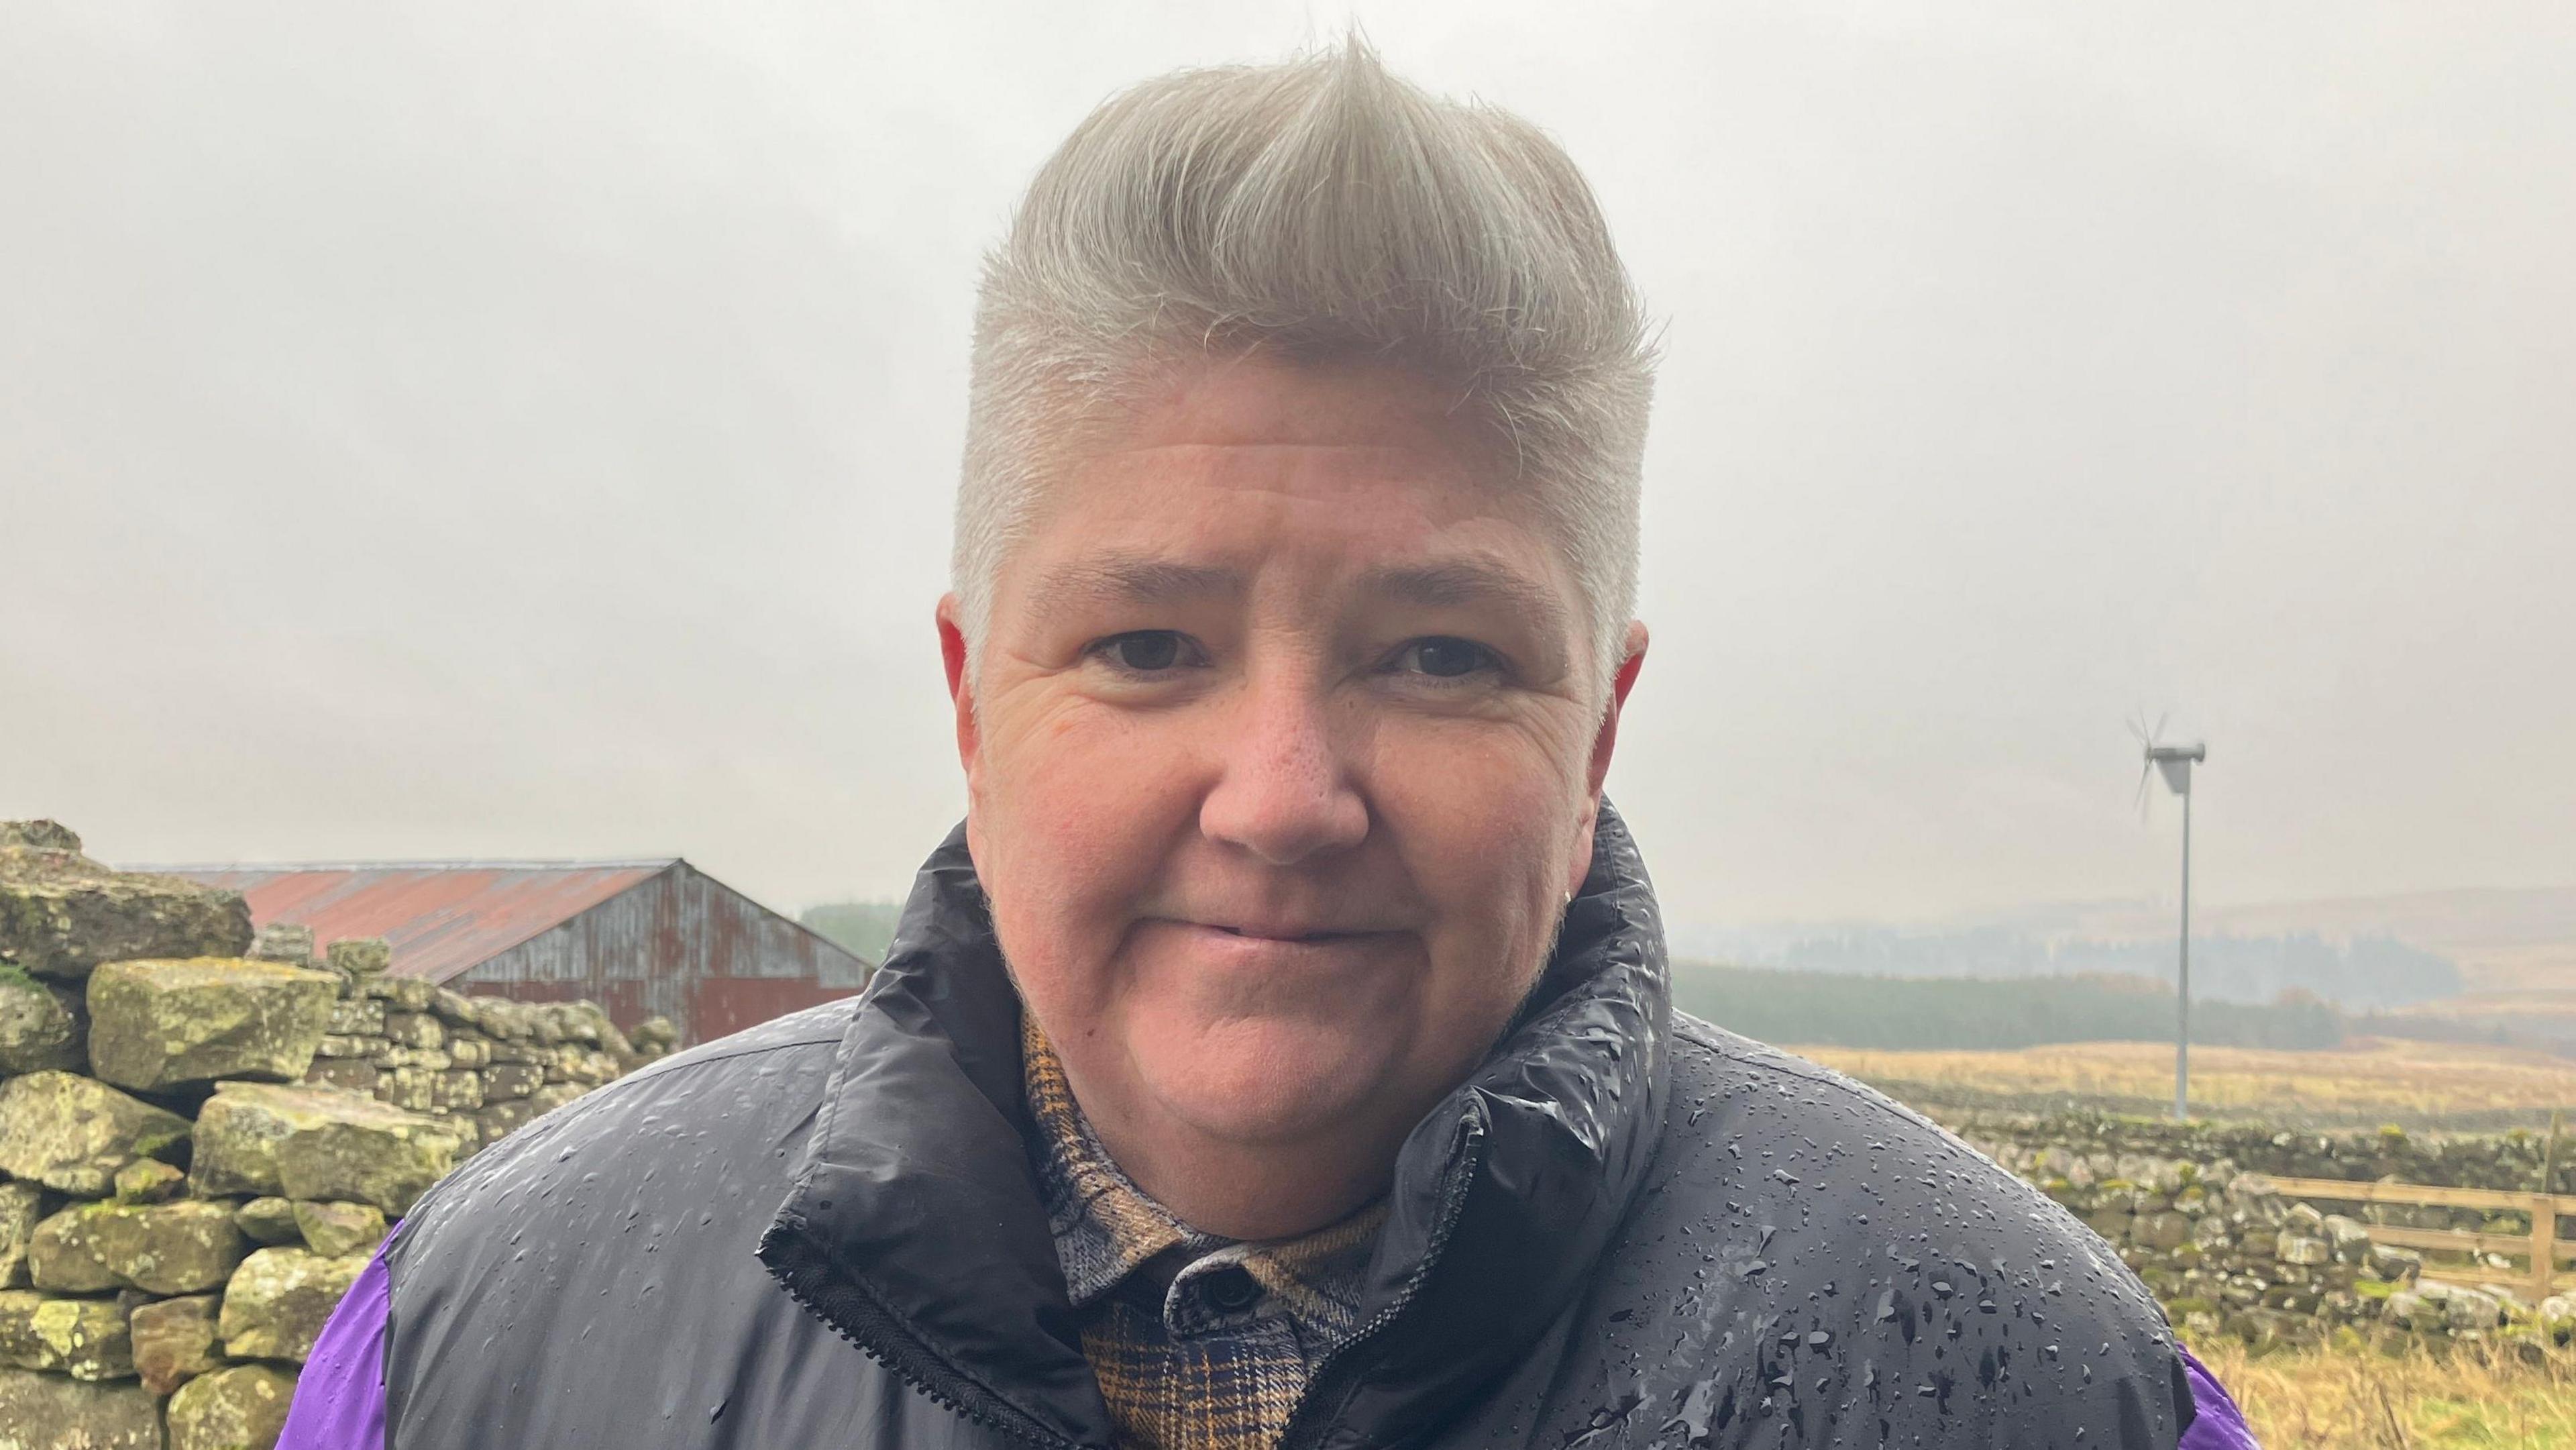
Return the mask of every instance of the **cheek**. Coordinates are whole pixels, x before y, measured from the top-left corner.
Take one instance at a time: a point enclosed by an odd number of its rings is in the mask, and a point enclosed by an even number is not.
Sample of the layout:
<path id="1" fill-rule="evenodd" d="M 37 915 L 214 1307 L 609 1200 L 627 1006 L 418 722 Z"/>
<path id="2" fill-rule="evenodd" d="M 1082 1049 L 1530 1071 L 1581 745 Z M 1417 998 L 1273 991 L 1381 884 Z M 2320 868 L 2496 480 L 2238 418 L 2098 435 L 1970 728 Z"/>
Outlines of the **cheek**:
<path id="1" fill-rule="evenodd" d="M 997 934 L 1026 988 L 1044 998 L 1079 992 L 1079 983 L 1099 975 L 1137 901 L 1155 880 L 1180 830 L 1193 818 L 1185 770 L 1168 742 L 1143 737 L 1136 724 L 1076 708 L 1051 710 L 1015 720 L 1003 710 L 988 731 L 972 826 L 978 872 L 992 900 Z"/>
<path id="2" fill-rule="evenodd" d="M 1467 996 L 1490 992 L 1516 999 L 1536 963 L 1561 895 L 1578 823 L 1576 791 L 1552 753 L 1523 737 L 1472 742 L 1425 740 L 1382 750 L 1373 796 L 1439 923 L 1433 956 L 1444 970 L 1444 989 Z"/>

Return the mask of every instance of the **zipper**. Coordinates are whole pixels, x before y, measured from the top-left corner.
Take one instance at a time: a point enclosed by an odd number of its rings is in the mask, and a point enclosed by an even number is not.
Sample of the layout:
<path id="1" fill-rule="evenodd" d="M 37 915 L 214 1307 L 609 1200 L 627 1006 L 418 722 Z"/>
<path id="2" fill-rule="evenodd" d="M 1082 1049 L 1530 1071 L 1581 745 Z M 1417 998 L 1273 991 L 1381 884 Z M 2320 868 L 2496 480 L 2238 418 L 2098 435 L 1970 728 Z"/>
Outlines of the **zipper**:
<path id="1" fill-rule="evenodd" d="M 1045 1450 L 1104 1450 L 1108 1447 L 1085 1447 L 1048 1431 L 1022 1411 L 950 1369 L 891 1314 L 883 1310 L 862 1290 L 840 1288 L 841 1274 L 803 1243 L 801 1232 L 776 1235 L 760 1254 L 791 1299 L 916 1393 L 955 1415 Z M 809 1276 L 826 1281 L 809 1285 L 799 1281 Z"/>
<path id="2" fill-rule="evenodd" d="M 1337 1369 L 1353 1362 L 1353 1353 L 1392 1325 L 1418 1295 L 1456 1226 L 1481 1159 L 1486 1133 L 1481 1112 L 1468 1118 L 1465 1140 L 1444 1176 L 1440 1205 L 1425 1252 L 1394 1298 L 1384 1309 L 1322 1360 L 1295 1405 L 1277 1450 L 1308 1450 L 1319 1442 L 1330 1422 L 1307 1414 L 1323 1400 L 1323 1390 Z"/>

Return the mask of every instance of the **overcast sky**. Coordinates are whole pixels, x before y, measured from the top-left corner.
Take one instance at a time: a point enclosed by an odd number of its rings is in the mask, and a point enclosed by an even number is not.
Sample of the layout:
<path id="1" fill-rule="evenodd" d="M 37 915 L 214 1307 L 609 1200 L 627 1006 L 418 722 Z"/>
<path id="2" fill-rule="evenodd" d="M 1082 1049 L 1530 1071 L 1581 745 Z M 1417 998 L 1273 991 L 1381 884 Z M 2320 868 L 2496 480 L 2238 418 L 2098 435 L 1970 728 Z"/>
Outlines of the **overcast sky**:
<path id="1" fill-rule="evenodd" d="M 1611 776 L 1677 921 L 1935 917 L 2036 900 L 2170 894 L 2175 815 L 2136 816 L 2130 711 L 2211 741 L 2195 825 L 2200 889 L 2221 902 L 2576 879 L 2576 6 L 2532 4 L 1406 4 L 1354 7 L 1401 74 L 1515 108 L 1557 134 L 1588 173 L 1667 338 L 1646 490 L 1645 609 L 1656 639 Z M 202 4 L 0 0 L 0 815 L 54 814 L 122 861 L 680 854 L 778 906 L 897 891 L 962 806 L 929 619 L 944 577 L 974 268 L 1027 176 L 1086 110 L 1127 81 L 1184 64 L 1276 58 L 1342 27 L 1349 5 Z"/>

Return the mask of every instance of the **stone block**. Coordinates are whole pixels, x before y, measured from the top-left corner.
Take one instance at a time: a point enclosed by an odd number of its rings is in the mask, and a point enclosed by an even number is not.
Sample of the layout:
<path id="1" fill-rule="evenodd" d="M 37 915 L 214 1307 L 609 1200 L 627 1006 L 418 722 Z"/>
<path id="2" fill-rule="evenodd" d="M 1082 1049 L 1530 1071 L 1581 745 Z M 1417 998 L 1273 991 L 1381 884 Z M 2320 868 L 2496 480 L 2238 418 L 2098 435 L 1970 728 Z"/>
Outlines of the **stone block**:
<path id="1" fill-rule="evenodd" d="M 327 973 L 242 958 L 200 958 L 185 960 L 124 960 L 100 965 L 89 978 L 90 1056 L 94 1075 L 122 1086 L 146 1090 L 222 1078 L 291 1081 L 305 1074 L 323 1035 L 338 985 Z"/>
<path id="2" fill-rule="evenodd" d="M 425 1011 L 434 995 L 435 984 L 420 978 L 381 974 L 363 978 L 362 992 L 366 997 L 387 1002 L 392 1009 L 415 1012 Z"/>
<path id="3" fill-rule="evenodd" d="M 383 1212 L 371 1204 L 321 1201 L 296 1201 L 293 1214 L 307 1247 L 327 1259 L 372 1252 L 385 1237 L 388 1223 Z"/>
<path id="4" fill-rule="evenodd" d="M 436 1074 L 433 1091 L 433 1107 L 440 1112 L 470 1111 L 481 1107 L 485 1101 L 481 1075 L 473 1070 L 457 1069 Z"/>
<path id="5" fill-rule="evenodd" d="M 408 1211 L 418 1196 L 453 1168 L 464 1136 L 456 1127 L 407 1113 L 399 1124 L 352 1118 L 303 1130 L 290 1137 L 280 1151 L 281 1180 L 286 1196 L 299 1200 L 337 1200 L 370 1204 L 393 1216 Z"/>
<path id="6" fill-rule="evenodd" d="M 60 1071 L 42 1071 L 0 1081 L 0 1173 L 81 1197 L 103 1197 L 112 1191 L 115 1172 L 139 1158 L 173 1156 L 189 1137 L 189 1121 L 92 1079 Z"/>
<path id="7" fill-rule="evenodd" d="M 2424 1260 L 2420 1252 L 2391 1245 L 2373 1244 L 2365 1262 L 2373 1275 L 2387 1283 L 2412 1284 L 2420 1277 Z"/>
<path id="8" fill-rule="evenodd" d="M 30 1274 L 36 1287 L 77 1293 L 132 1287 L 163 1296 L 193 1293 L 220 1287 L 251 1247 L 234 1223 L 234 1206 L 202 1199 L 160 1204 L 78 1203 L 39 1223 L 29 1247 Z"/>
<path id="9" fill-rule="evenodd" d="M 0 1450 L 164 1450 L 160 1404 L 149 1391 L 134 1382 L 90 1383 L 50 1374 L 19 1370 L 0 1370 Z"/>
<path id="10" fill-rule="evenodd" d="M 252 945 L 246 954 L 252 958 L 300 966 L 314 966 L 318 961 L 313 930 L 307 925 L 279 922 L 257 928 Z"/>
<path id="11" fill-rule="evenodd" d="M 485 996 L 468 998 L 474 1003 L 479 1025 L 487 1035 L 509 1042 L 526 1042 L 533 1031 L 530 1005 L 509 998 Z"/>
<path id="12" fill-rule="evenodd" d="M 186 1176 L 181 1170 L 167 1163 L 152 1159 L 139 1159 L 118 1170 L 112 1181 L 113 1198 L 121 1204 L 153 1204 L 166 1202 L 178 1196 L 185 1186 Z"/>
<path id="13" fill-rule="evenodd" d="M 427 1113 L 435 1107 L 435 1075 L 428 1069 L 409 1066 L 400 1066 L 381 1071 L 374 1095 L 379 1101 L 400 1110 L 416 1113 Z"/>
<path id="14" fill-rule="evenodd" d="M 37 1226 L 44 1216 L 43 1191 L 36 1184 L 0 1183 L 0 1289 L 23 1287 L 28 1283 L 27 1250 Z"/>
<path id="15" fill-rule="evenodd" d="M 228 1357 L 303 1362 L 329 1314 L 369 1261 L 364 1254 L 330 1259 L 299 1248 L 268 1248 L 255 1251 L 234 1274 L 223 1295 L 218 1328 Z"/>
<path id="16" fill-rule="evenodd" d="M 326 1033 L 320 1040 L 316 1050 L 316 1059 L 362 1059 L 370 1056 L 373 1050 L 367 1038 L 361 1036 Z"/>
<path id="17" fill-rule="evenodd" d="M 489 1103 L 474 1115 L 484 1143 L 496 1142 L 536 1116 L 530 1104 L 520 1098 Z"/>
<path id="18" fill-rule="evenodd" d="M 2115 1246 L 2126 1243 L 2131 1231 L 2134 1216 L 2123 1207 L 2100 1207 L 2082 1216 L 2086 1225 L 2107 1242 Z"/>
<path id="19" fill-rule="evenodd" d="M 491 1062 L 491 1045 L 489 1040 L 478 1033 L 470 1036 L 451 1032 L 445 1048 L 451 1063 L 456 1068 L 482 1068 Z"/>
<path id="20" fill-rule="evenodd" d="M 459 1134 L 446 1125 L 352 1094 L 327 1089 L 225 1083 L 201 1110 L 192 1183 L 206 1197 L 240 1193 L 368 1202 L 394 1214 L 408 1209 L 414 1197 L 452 1167 Z"/>
<path id="21" fill-rule="evenodd" d="M 24 1073 L 52 1069 L 79 1071 L 85 1065 L 86 1011 L 79 990 L 70 984 L 40 981 L 17 969 L 0 967 L 0 1073 Z"/>
<path id="22" fill-rule="evenodd" d="M 525 1098 L 544 1085 L 543 1069 L 530 1064 L 497 1064 L 484 1070 L 483 1077 L 486 1102 Z"/>
<path id="23" fill-rule="evenodd" d="M 2324 1239 L 2285 1231 L 2277 1237 L 2275 1248 L 2275 1259 L 2284 1264 L 2310 1266 L 2327 1263 L 2331 1256 L 2330 1247 Z"/>
<path id="24" fill-rule="evenodd" d="M 270 1365 L 240 1365 L 211 1371 L 184 1384 L 171 1398 L 167 1407 L 168 1450 L 272 1450 L 282 1431 L 294 1392 L 295 1375 Z"/>
<path id="25" fill-rule="evenodd" d="M 2447 1298 L 2444 1308 L 2447 1325 L 2455 1334 L 2465 1331 L 2494 1329 L 2504 1321 L 2501 1302 L 2497 1296 L 2480 1290 L 2454 1286 Z"/>
<path id="26" fill-rule="evenodd" d="M 128 1320 L 134 1365 L 145 1387 L 158 1395 L 165 1395 L 192 1378 L 219 1367 L 217 1324 L 219 1295 L 199 1294 L 159 1300 L 134 1307 Z"/>
<path id="27" fill-rule="evenodd" d="M 589 1090 L 586 1086 L 575 1084 L 554 1084 L 550 1083 L 538 1089 L 528 1100 L 539 1115 L 577 1100 Z"/>
<path id="28" fill-rule="evenodd" d="M 253 937 L 248 910 L 239 894 L 217 891 L 172 877 L 116 872 L 73 851 L 0 845 L 0 962 L 38 976 L 69 980 L 84 977 L 101 962 L 131 958 L 240 955 Z"/>
<path id="29" fill-rule="evenodd" d="M 597 1003 L 584 999 L 563 1005 L 564 1031 L 569 1039 L 582 1045 L 597 1046 L 603 1041 L 610 1022 L 605 1012 Z"/>
<path id="30" fill-rule="evenodd" d="M 324 1087 L 372 1097 L 381 1077 L 381 1070 L 370 1062 L 352 1059 L 318 1059 L 303 1079 L 307 1085 Z"/>
<path id="31" fill-rule="evenodd" d="M 249 1200 L 235 1212 L 235 1224 L 247 1237 L 264 1246 L 290 1245 L 301 1242 L 302 1234 L 292 1201 L 281 1196 L 263 1196 Z"/>
<path id="32" fill-rule="evenodd" d="M 442 1047 L 446 1039 L 445 1026 L 432 1014 L 415 1011 L 388 1011 L 384 1033 L 396 1046 L 428 1050 Z"/>
<path id="33" fill-rule="evenodd" d="M 2326 1215 L 2322 1224 L 2332 1259 L 2340 1264 L 2358 1264 L 2364 1261 L 2371 1247 L 2368 1228 L 2356 1219 L 2342 1215 Z"/>
<path id="34" fill-rule="evenodd" d="M 2132 1231 L 2135 1241 L 2142 1246 L 2156 1251 L 2171 1251 L 2186 1241 L 2191 1233 L 2192 1219 L 2168 1209 L 2143 1214 L 2135 1220 Z"/>
<path id="35" fill-rule="evenodd" d="M 479 1028 L 479 1011 L 465 994 L 440 986 L 433 993 L 429 1010 L 449 1027 Z"/>
<path id="36" fill-rule="evenodd" d="M 327 1027 L 330 1033 L 358 1037 L 383 1036 L 387 1013 L 386 1003 L 380 999 L 362 997 L 335 1002 Z"/>
<path id="37" fill-rule="evenodd" d="M 341 937 L 325 951 L 325 960 L 351 976 L 383 976 L 394 967 L 394 944 L 381 937 Z"/>
<path id="38" fill-rule="evenodd" d="M 125 1309 L 112 1299 L 55 1297 L 29 1290 L 0 1291 L 0 1365 L 69 1375 L 76 1379 L 94 1381 L 124 1378 L 135 1373 Z"/>
<path id="39" fill-rule="evenodd" d="M 329 944 L 325 957 L 332 967 L 359 977 L 382 975 L 390 969 L 393 952 L 388 941 L 383 937 L 342 938 Z"/>

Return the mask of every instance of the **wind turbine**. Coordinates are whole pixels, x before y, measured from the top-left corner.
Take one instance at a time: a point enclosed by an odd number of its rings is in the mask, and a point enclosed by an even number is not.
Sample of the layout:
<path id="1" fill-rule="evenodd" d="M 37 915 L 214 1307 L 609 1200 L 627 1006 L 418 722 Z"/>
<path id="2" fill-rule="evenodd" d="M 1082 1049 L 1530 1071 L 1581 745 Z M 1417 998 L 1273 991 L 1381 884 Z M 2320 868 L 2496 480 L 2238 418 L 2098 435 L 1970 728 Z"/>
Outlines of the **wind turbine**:
<path id="1" fill-rule="evenodd" d="M 2183 815 L 2174 1118 L 2179 1122 L 2188 1119 L 2190 1010 L 2189 943 L 2190 843 L 2192 767 L 2206 759 L 2205 743 L 2165 744 L 2161 738 L 2167 717 L 2160 717 L 2154 729 L 2146 728 L 2142 711 L 2130 727 L 2143 748 L 2144 761 L 2137 789 L 2137 804 L 2144 819 L 2150 774 L 2160 774 L 2170 790 L 2182 798 Z"/>

